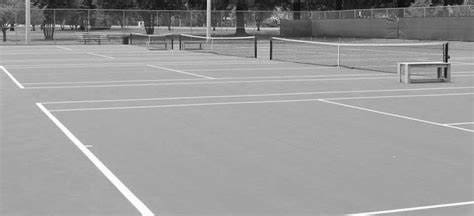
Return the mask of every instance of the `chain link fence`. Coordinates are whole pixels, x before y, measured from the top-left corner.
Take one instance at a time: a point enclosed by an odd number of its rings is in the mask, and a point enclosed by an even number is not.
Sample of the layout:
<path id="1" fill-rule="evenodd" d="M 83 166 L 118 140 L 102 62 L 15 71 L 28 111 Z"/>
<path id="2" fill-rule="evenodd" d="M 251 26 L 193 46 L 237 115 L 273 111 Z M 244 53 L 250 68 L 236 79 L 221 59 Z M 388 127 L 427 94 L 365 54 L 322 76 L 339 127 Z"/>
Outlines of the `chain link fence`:
<path id="1" fill-rule="evenodd" d="M 311 14 L 311 19 L 315 20 L 326 19 L 375 19 L 398 18 L 419 18 L 442 17 L 465 17 L 474 16 L 474 5 L 455 5 L 451 6 L 422 7 L 394 8 L 372 9 L 341 10 L 337 11 L 313 11 Z"/>
<path id="2" fill-rule="evenodd" d="M 206 34 L 206 11 L 198 10 L 115 10 L 106 9 L 31 9 L 31 17 L 30 36 L 32 44 L 80 44 L 80 35 L 86 33 L 100 34 L 110 36 L 104 43 L 120 43 L 124 42 L 120 36 L 132 33 L 164 34 L 171 33 L 182 33 L 200 35 Z M 280 34 L 280 20 L 293 20 L 293 18 L 318 20 L 325 19 L 389 19 L 417 17 L 465 17 L 474 15 L 474 5 L 459 5 L 457 6 L 422 7 L 371 9 L 328 11 L 307 11 L 297 12 L 280 10 L 268 11 L 238 11 L 232 10 L 212 11 L 212 35 L 219 36 L 235 34 L 237 27 L 244 28 L 247 34 L 254 35 L 274 36 Z M 1 19 L 6 23 L 1 23 L 3 40 L 2 44 L 25 44 L 25 12 L 23 8 L 3 9 L 4 10 L 12 10 L 0 13 Z M 243 16 L 243 22 L 237 23 L 239 16 Z"/>
<path id="3" fill-rule="evenodd" d="M 107 35 L 126 35 L 132 33 L 162 34 L 175 33 L 183 33 L 201 35 L 206 34 L 206 11 L 200 10 L 120 10 L 98 9 L 31 9 L 30 39 L 32 44 L 76 44 L 80 42 L 80 35 L 87 33 Z M 244 11 L 226 10 L 224 11 L 212 11 L 212 35 L 219 36 L 235 34 L 237 25 L 243 26 L 247 34 L 272 36 L 279 35 L 280 19 L 293 19 L 294 13 L 289 11 Z M 24 9 L 16 9 L 12 11 L 13 17 L 8 25 L 13 27 L 7 30 L 3 44 L 25 44 L 25 26 Z M 106 43 L 121 43 L 124 41 L 118 37 L 107 37 Z M 300 12 L 301 19 L 311 19 L 311 12 Z M 238 16 L 244 16 L 244 22 L 237 23 Z"/>

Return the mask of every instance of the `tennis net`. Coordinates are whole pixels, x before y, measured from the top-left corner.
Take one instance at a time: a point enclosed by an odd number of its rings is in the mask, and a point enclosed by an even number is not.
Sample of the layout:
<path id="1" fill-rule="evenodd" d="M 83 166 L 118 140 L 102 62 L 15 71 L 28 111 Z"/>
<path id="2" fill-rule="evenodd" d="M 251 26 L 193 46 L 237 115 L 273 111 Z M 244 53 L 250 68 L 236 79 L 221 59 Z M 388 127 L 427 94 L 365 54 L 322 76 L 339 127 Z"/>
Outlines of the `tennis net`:
<path id="1" fill-rule="evenodd" d="M 173 49 L 174 36 L 173 34 L 151 35 L 137 33 L 134 33 L 130 34 L 130 44 L 132 45 L 145 47 L 151 50 L 162 50 Z"/>
<path id="2" fill-rule="evenodd" d="M 237 56 L 242 57 L 257 58 L 257 40 L 255 36 L 239 37 L 213 37 L 207 38 L 207 37 L 184 34 L 179 35 L 179 45 L 181 50 L 189 50 L 201 52 L 205 52 L 217 54 L 222 55 Z"/>
<path id="3" fill-rule="evenodd" d="M 381 44 L 343 43 L 335 43 L 311 41 L 272 37 L 270 44 L 270 59 L 290 62 L 312 64 L 322 66 L 342 67 L 347 68 L 376 71 L 380 72 L 397 73 L 397 62 L 410 62 L 419 61 L 426 62 L 430 61 L 443 62 L 447 62 L 449 57 L 448 54 L 448 44 L 444 42 L 410 43 L 385 43 Z"/>

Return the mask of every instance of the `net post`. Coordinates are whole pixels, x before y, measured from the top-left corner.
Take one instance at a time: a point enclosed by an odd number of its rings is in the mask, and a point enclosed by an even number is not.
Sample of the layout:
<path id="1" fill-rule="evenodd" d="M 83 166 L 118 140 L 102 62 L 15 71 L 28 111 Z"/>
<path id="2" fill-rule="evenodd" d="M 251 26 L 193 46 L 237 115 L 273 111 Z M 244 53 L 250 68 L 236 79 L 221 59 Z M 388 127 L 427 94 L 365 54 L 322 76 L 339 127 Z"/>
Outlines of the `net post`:
<path id="1" fill-rule="evenodd" d="M 171 50 L 174 50 L 174 36 L 172 36 L 171 39 Z"/>
<path id="2" fill-rule="evenodd" d="M 254 40 L 254 57 L 257 58 L 258 54 L 258 46 L 257 37 L 255 37 Z"/>
<path id="3" fill-rule="evenodd" d="M 182 50 L 182 37 L 180 34 L 178 38 L 179 38 L 179 50 Z"/>
<path id="4" fill-rule="evenodd" d="M 269 48 L 270 52 L 269 55 L 269 59 L 272 60 L 273 58 L 273 41 L 271 37 L 270 39 L 270 50 Z"/>
<path id="5" fill-rule="evenodd" d="M 449 43 L 445 43 L 444 45 L 443 43 L 443 60 L 446 64 L 448 62 L 450 57 L 449 54 Z"/>
<path id="6" fill-rule="evenodd" d="M 133 45 L 133 39 L 132 38 L 133 34 L 131 32 L 129 35 L 129 44 L 132 45 Z"/>

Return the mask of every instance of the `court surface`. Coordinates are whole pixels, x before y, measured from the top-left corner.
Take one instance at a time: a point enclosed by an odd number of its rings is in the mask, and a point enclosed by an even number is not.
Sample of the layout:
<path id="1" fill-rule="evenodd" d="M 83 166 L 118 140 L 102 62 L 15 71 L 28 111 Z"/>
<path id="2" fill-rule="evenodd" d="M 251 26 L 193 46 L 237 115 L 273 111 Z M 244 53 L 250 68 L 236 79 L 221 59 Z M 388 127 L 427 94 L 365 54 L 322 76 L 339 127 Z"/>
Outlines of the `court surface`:
<path id="1" fill-rule="evenodd" d="M 474 215 L 474 150 L 474 62 L 470 43 L 451 44 L 453 83 L 400 84 L 396 74 L 346 69 L 339 72 L 336 68 L 265 60 L 265 44 L 260 47 L 261 58 L 254 59 L 181 51 L 148 51 L 138 47 L 122 46 L 27 46 L 1 47 L 0 57 L 1 99 L 0 215 L 350 215 Z"/>

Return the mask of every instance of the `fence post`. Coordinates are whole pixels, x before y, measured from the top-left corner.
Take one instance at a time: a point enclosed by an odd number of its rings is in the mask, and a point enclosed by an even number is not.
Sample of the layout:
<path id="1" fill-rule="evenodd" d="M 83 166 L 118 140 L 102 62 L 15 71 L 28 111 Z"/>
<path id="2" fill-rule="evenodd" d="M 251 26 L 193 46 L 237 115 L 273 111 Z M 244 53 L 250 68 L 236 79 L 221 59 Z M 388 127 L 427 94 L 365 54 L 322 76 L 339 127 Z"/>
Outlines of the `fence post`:
<path id="1" fill-rule="evenodd" d="M 53 28 L 56 28 L 56 9 L 53 9 Z"/>
<path id="2" fill-rule="evenodd" d="M 126 27 L 126 17 L 125 10 L 123 10 L 122 13 L 122 30 L 123 32 Z"/>
<path id="3" fill-rule="evenodd" d="M 87 9 L 87 23 L 86 32 L 89 32 L 90 24 L 90 9 Z"/>
<path id="4" fill-rule="evenodd" d="M 192 35 L 193 31 L 192 32 L 193 28 L 193 23 L 192 22 L 193 18 L 192 20 L 193 13 L 191 9 L 190 11 L 190 15 L 189 19 L 190 31 Z"/>
<path id="5" fill-rule="evenodd" d="M 270 50 L 269 55 L 269 59 L 272 60 L 273 58 L 273 41 L 271 37 L 270 39 L 270 47 L 269 52 Z"/>

